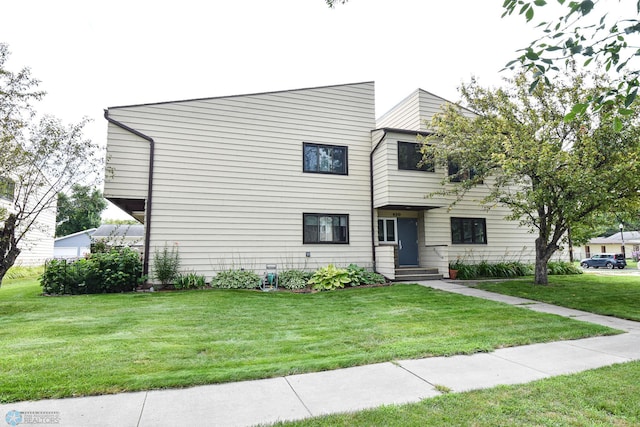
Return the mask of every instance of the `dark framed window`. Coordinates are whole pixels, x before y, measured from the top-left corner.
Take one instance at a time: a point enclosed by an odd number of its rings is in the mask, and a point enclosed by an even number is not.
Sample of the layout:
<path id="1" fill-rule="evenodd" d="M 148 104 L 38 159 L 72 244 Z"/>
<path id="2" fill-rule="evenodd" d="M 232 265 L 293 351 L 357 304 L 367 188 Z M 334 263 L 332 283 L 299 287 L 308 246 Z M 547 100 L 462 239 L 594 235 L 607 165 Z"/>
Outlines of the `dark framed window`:
<path id="1" fill-rule="evenodd" d="M 345 214 L 325 214 L 305 213 L 303 216 L 303 243 L 315 244 L 320 243 L 345 244 L 349 243 L 349 234 L 348 230 L 349 224 L 349 216 Z"/>
<path id="2" fill-rule="evenodd" d="M 9 178 L 0 177 L 0 199 L 4 199 L 13 202 L 14 198 L 15 190 L 15 182 Z"/>
<path id="3" fill-rule="evenodd" d="M 423 155 L 420 150 L 420 143 L 404 142 L 398 141 L 398 168 L 402 170 L 417 170 L 421 171 L 434 172 L 434 164 L 431 160 L 424 163 L 421 163 L 423 159 Z"/>
<path id="4" fill-rule="evenodd" d="M 477 174 L 476 169 L 461 169 L 460 164 L 454 160 L 449 159 L 448 164 L 448 174 L 450 182 L 460 182 L 475 178 Z"/>
<path id="5" fill-rule="evenodd" d="M 378 221 L 378 241 L 384 243 L 393 243 L 397 242 L 396 234 L 396 228 L 397 220 L 394 218 L 379 218 Z"/>
<path id="6" fill-rule="evenodd" d="M 342 146 L 325 145 L 310 143 L 303 143 L 303 172 L 335 174 L 348 175 L 348 170 L 347 166 L 348 158 L 348 147 Z"/>
<path id="7" fill-rule="evenodd" d="M 451 217 L 451 236 L 453 244 L 487 244 L 486 220 L 483 218 L 465 218 Z"/>

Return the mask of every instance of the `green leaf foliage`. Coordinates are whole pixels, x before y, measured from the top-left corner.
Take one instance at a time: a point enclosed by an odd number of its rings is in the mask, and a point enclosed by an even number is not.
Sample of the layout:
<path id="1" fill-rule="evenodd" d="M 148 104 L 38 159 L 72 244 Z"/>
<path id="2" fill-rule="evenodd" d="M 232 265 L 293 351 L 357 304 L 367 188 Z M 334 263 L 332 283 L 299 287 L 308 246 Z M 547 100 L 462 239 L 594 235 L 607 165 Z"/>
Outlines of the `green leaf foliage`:
<path id="1" fill-rule="evenodd" d="M 246 270 L 232 269 L 218 272 L 215 277 L 211 281 L 211 287 L 215 288 L 232 289 L 256 289 L 260 287 L 262 279 L 258 274 L 252 271 Z"/>
<path id="2" fill-rule="evenodd" d="M 120 249 L 114 249 L 107 253 L 94 253 L 87 258 L 83 258 L 73 262 L 69 262 L 65 260 L 51 260 L 46 265 L 40 281 L 44 293 L 51 295 L 131 292 L 142 282 L 142 265 L 139 253 L 127 247 Z"/>
<path id="3" fill-rule="evenodd" d="M 347 269 L 339 268 L 330 263 L 328 266 L 320 268 L 315 271 L 308 283 L 316 290 L 333 290 L 344 287 L 346 285 L 351 283 L 351 278 Z"/>
<path id="4" fill-rule="evenodd" d="M 612 114 L 616 106 L 607 106 L 594 110 L 580 100 L 591 98 L 611 83 L 605 75 L 590 75 L 588 79 L 581 73 L 571 71 L 551 82 L 542 82 L 530 93 L 532 77 L 524 71 L 507 80 L 505 87 L 497 89 L 482 88 L 475 80 L 461 87 L 462 97 L 469 109 L 477 113 L 474 118 L 457 106 L 449 105 L 429 123 L 435 134 L 424 138 L 423 152 L 444 168 L 452 158 L 462 169 L 475 171 L 475 177 L 446 185 L 440 194 L 454 196 L 454 203 L 475 187 L 482 186 L 485 196 L 483 202 L 487 208 L 502 206 L 513 212 L 507 218 L 518 221 L 536 235 L 536 283 L 546 283 L 547 263 L 564 242 L 570 228 L 591 229 L 598 214 L 613 212 L 627 218 L 640 211 L 640 132 L 638 112 L 621 115 Z M 567 106 L 571 107 L 572 121 L 565 120 Z"/>

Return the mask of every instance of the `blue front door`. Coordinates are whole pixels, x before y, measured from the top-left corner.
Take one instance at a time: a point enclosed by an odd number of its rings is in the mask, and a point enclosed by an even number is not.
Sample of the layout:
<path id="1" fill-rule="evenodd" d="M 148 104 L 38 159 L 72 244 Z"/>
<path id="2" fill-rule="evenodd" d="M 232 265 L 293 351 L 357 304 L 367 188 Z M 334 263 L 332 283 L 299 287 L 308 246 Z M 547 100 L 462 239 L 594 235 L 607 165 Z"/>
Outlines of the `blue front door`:
<path id="1" fill-rule="evenodd" d="M 411 218 L 398 218 L 397 222 L 398 230 L 398 252 L 399 266 L 418 266 L 418 234 L 417 219 Z"/>

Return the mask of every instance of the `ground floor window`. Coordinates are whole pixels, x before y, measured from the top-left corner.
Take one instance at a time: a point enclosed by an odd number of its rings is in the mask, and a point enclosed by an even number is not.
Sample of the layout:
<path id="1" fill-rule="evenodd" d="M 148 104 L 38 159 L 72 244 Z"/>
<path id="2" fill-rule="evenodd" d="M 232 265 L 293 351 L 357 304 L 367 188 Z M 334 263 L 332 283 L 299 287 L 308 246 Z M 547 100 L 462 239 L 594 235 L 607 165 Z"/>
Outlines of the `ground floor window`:
<path id="1" fill-rule="evenodd" d="M 451 235 L 453 244 L 487 244 L 486 221 L 484 218 L 461 218 L 451 217 Z"/>
<path id="2" fill-rule="evenodd" d="M 330 243 L 343 244 L 349 242 L 348 235 L 348 228 L 349 216 L 345 214 L 317 214 L 305 213 L 303 216 L 303 243 Z"/>
<path id="3" fill-rule="evenodd" d="M 397 220 L 394 218 L 379 218 L 378 221 L 378 241 L 384 243 L 397 243 L 397 235 L 396 231 L 397 227 Z"/>
<path id="4" fill-rule="evenodd" d="M 9 179 L 4 177 L 0 177 L 0 198 L 13 202 L 15 190 L 15 182 Z"/>

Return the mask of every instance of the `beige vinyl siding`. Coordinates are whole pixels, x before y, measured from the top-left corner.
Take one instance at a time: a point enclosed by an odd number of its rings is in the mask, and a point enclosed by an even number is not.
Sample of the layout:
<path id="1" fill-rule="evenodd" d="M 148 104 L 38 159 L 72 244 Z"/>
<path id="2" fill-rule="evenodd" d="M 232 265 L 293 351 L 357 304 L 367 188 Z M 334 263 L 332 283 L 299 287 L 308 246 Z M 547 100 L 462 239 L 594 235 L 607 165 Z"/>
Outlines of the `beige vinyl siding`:
<path id="1" fill-rule="evenodd" d="M 424 90 L 418 89 L 377 120 L 377 128 L 389 128 L 419 131 L 426 131 L 430 130 L 430 123 L 433 116 L 441 111 L 441 108 L 444 104 L 452 102 Z M 474 116 L 470 110 L 463 109 L 465 115 Z"/>
<path id="2" fill-rule="evenodd" d="M 56 217 L 56 207 L 52 206 L 42 211 L 37 220 L 25 235 L 19 246 L 22 250 L 16 261 L 15 265 L 30 266 L 36 266 L 43 265 L 45 261 L 53 258 Z"/>
<path id="3" fill-rule="evenodd" d="M 109 123 L 108 128 L 107 160 L 105 177 L 104 194 L 105 198 L 123 198 L 146 199 L 147 191 L 150 146 L 148 141 Z M 120 114 L 119 110 L 109 111 L 111 117 L 116 120 L 127 120 L 126 115 Z"/>
<path id="4" fill-rule="evenodd" d="M 429 193 L 435 191 L 441 187 L 442 173 L 438 171 L 434 172 L 406 170 L 398 169 L 398 142 L 418 142 L 416 136 L 412 135 L 389 132 L 374 155 L 374 207 L 378 208 L 390 205 L 401 205 L 431 207 L 443 206 L 442 201 L 436 198 L 428 198 Z"/>
<path id="5" fill-rule="evenodd" d="M 56 220 L 56 214 L 57 198 L 53 197 L 52 202 L 40 212 L 36 220 L 24 234 L 24 238 L 17 244 L 21 251 L 15 262 L 15 266 L 34 266 L 43 265 L 45 261 L 53 257 L 54 239 Z M 32 210 L 42 197 L 43 189 L 34 191 L 27 203 L 26 210 L 28 211 Z M 8 214 L 16 211 L 15 205 L 5 200 L 0 200 L 0 208 L 6 209 Z M 28 221 L 24 221 L 17 226 L 16 235 L 23 233 Z M 16 184 L 16 194 L 18 191 L 19 181 Z"/>
<path id="6" fill-rule="evenodd" d="M 151 251 L 167 244 L 178 244 L 185 271 L 194 270 L 210 278 L 217 271 L 229 267 L 263 270 L 266 263 L 277 263 L 280 268 L 313 268 L 330 263 L 345 264 L 352 262 L 365 266 L 372 265 L 369 182 L 369 156 L 374 118 L 373 82 L 349 85 L 118 108 L 110 109 L 111 116 L 154 139 L 156 145 L 151 238 Z M 349 244 L 303 244 L 303 213 L 349 214 Z M 303 142 L 348 147 L 348 175 L 303 173 Z M 133 172 L 118 164 L 124 170 L 133 176 Z"/>

